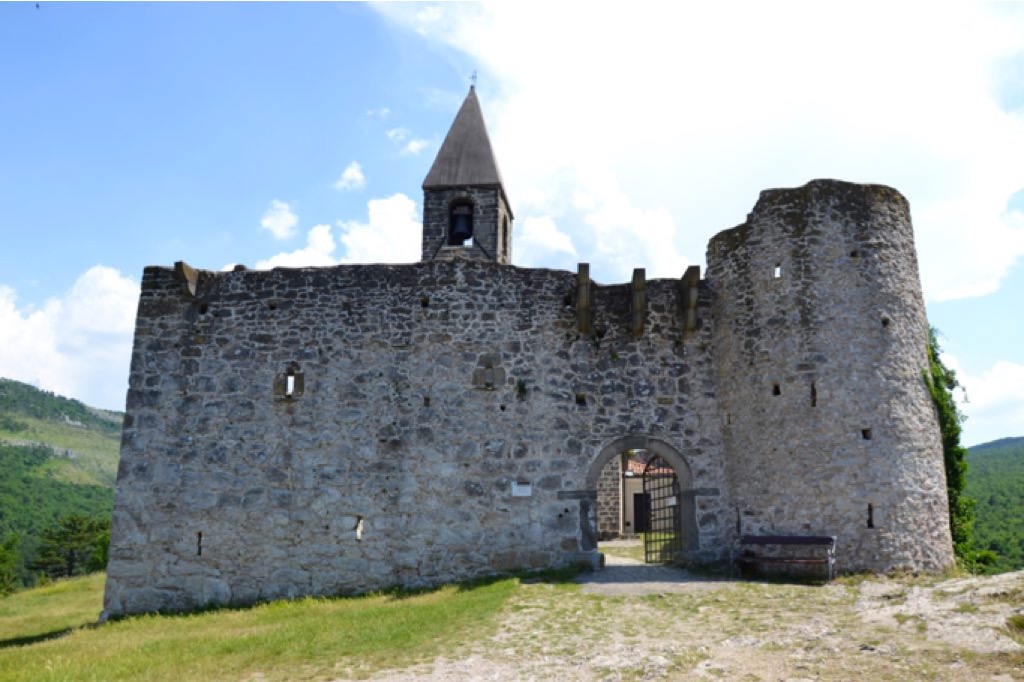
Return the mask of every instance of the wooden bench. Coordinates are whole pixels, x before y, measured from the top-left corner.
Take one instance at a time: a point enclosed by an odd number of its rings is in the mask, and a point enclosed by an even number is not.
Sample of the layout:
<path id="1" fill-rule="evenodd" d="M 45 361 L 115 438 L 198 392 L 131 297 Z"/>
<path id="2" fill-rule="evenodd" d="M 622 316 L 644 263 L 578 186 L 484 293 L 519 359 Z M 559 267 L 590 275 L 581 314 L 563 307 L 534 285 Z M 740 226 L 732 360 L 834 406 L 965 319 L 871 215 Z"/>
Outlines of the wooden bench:
<path id="1" fill-rule="evenodd" d="M 791 536 L 775 535 L 771 536 L 743 535 L 740 542 L 741 554 L 735 561 L 743 576 L 744 570 L 758 565 L 771 564 L 819 565 L 826 567 L 829 582 L 834 576 L 836 536 Z M 788 554 L 777 556 L 756 553 L 752 547 L 765 547 L 768 546 L 791 547 L 823 547 L 825 552 L 812 555 L 793 556 Z"/>

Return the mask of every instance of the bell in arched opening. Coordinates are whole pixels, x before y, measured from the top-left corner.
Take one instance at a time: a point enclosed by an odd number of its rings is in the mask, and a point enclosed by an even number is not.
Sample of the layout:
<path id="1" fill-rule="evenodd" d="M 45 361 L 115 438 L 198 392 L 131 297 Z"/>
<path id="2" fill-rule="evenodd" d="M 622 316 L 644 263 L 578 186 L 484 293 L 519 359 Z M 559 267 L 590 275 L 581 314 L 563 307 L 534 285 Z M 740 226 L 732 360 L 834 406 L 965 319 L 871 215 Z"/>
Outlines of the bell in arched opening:
<path id="1" fill-rule="evenodd" d="M 450 220 L 449 236 L 448 245 L 463 245 L 473 237 L 473 210 L 472 205 L 466 204 L 461 204 L 453 207 L 451 211 Z"/>

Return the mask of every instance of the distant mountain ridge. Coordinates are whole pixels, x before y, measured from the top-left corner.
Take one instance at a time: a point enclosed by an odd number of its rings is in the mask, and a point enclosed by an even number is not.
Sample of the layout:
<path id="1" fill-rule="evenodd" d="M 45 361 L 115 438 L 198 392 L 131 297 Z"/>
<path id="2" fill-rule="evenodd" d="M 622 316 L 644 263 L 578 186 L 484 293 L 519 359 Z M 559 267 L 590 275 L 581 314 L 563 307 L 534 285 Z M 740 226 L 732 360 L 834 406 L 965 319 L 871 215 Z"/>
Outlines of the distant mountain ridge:
<path id="1" fill-rule="evenodd" d="M 1006 437 L 967 448 L 973 453 L 978 453 L 1005 447 L 1012 447 L 1024 445 L 1024 437 Z"/>
<path id="2" fill-rule="evenodd" d="M 123 413 L 93 408 L 77 400 L 68 398 L 13 380 L 0 378 L 0 414 L 6 413 L 9 417 L 17 415 L 47 420 L 61 420 L 70 425 L 94 428 L 107 433 L 120 433 Z"/>

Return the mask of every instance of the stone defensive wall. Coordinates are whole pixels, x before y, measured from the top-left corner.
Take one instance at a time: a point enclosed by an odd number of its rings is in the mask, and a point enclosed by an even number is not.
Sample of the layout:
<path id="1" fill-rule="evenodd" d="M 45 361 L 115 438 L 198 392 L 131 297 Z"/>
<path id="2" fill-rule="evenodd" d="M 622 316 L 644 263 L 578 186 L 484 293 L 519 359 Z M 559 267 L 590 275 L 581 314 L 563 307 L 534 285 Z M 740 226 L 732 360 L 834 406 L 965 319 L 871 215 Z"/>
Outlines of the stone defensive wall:
<path id="1" fill-rule="evenodd" d="M 677 472 L 684 542 L 680 560 L 707 563 L 731 560 L 740 534 L 836 535 L 839 570 L 941 570 L 953 561 L 939 428 L 924 378 L 928 333 L 907 201 L 892 188 L 818 180 L 800 188 L 765 191 L 745 223 L 710 240 L 706 278 L 693 266 L 679 279 L 648 280 L 640 269 L 629 283 L 600 287 L 581 263 L 578 273 L 524 268 L 465 256 L 459 246 L 439 246 L 434 260 L 413 264 L 214 272 L 149 266 L 143 276 L 129 384 L 105 601 L 107 615 L 251 602 L 282 597 L 360 592 L 397 585 L 416 586 L 595 559 L 600 473 L 626 450 L 641 448 L 662 456 Z M 507 256 L 503 233 L 493 245 Z"/>
<path id="2" fill-rule="evenodd" d="M 838 567 L 849 570 L 937 570 L 953 562 L 940 431 L 923 375 L 927 362 L 928 328 L 920 285 L 908 202 L 896 191 L 887 187 L 820 180 L 797 189 L 764 191 L 746 223 L 716 236 L 709 243 L 707 279 L 712 290 L 717 388 L 723 416 L 729 487 L 737 533 L 836 534 Z"/>
<path id="3" fill-rule="evenodd" d="M 595 506 L 598 474 L 607 462 L 629 448 L 645 447 L 671 460 L 680 476 L 687 556 L 707 562 L 728 554 L 729 509 L 724 494 L 726 472 L 708 324 L 694 324 L 710 312 L 710 298 L 693 271 L 688 280 L 644 280 L 641 270 L 630 284 L 598 287 L 587 275 L 456 259 L 397 266 L 367 265 L 220 273 L 151 266 L 144 273 L 132 361 L 105 604 L 108 615 L 305 595 L 357 592 L 395 585 L 421 585 L 595 558 Z"/>

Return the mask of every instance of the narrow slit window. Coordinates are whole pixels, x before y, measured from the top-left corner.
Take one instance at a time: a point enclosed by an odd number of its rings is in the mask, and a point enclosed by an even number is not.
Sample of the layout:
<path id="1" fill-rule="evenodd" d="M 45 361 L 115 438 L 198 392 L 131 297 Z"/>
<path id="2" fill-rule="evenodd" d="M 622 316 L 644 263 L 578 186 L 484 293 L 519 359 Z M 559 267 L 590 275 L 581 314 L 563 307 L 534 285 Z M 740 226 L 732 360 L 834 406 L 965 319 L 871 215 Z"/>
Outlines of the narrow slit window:
<path id="1" fill-rule="evenodd" d="M 810 390 L 811 400 L 811 406 L 816 408 L 817 404 L 817 395 L 816 384 L 812 381 Z"/>
<path id="2" fill-rule="evenodd" d="M 290 366 L 283 372 L 275 376 L 273 386 L 274 394 L 279 398 L 290 400 L 302 395 L 304 391 L 304 375 L 299 369 L 297 363 L 290 363 Z"/>
<path id="3" fill-rule="evenodd" d="M 363 530 L 364 526 L 364 520 L 362 516 L 357 516 L 355 525 L 353 529 L 355 534 L 355 539 L 358 541 L 362 541 Z"/>
<path id="4" fill-rule="evenodd" d="M 774 268 L 773 273 L 773 279 L 780 279 L 782 276 L 782 268 L 781 264 L 777 264 Z"/>
<path id="5" fill-rule="evenodd" d="M 867 528 L 875 528 L 874 515 L 874 510 L 873 506 L 870 502 L 867 506 Z"/>
<path id="6" fill-rule="evenodd" d="M 774 385 L 773 383 L 772 395 L 775 396 L 780 396 L 781 394 L 781 389 L 780 384 L 776 383 Z"/>
<path id="7" fill-rule="evenodd" d="M 203 547 L 202 546 L 203 536 L 203 532 L 197 532 L 197 556 L 201 556 Z"/>

